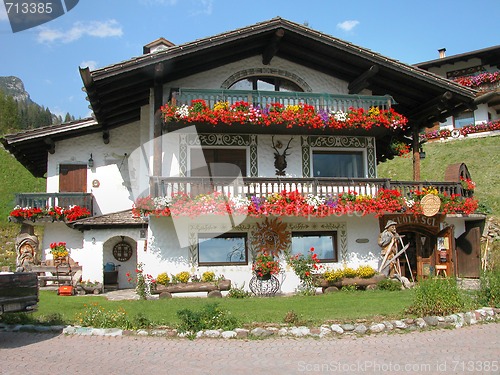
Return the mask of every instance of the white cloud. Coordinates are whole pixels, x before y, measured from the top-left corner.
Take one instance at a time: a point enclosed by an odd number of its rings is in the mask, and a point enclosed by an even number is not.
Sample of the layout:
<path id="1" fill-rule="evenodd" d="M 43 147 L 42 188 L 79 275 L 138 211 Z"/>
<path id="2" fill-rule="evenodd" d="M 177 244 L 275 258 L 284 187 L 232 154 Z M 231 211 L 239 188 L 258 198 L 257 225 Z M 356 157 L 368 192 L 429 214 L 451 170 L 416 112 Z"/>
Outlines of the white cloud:
<path id="1" fill-rule="evenodd" d="M 347 20 L 345 21 L 337 24 L 337 28 L 341 29 L 347 32 L 351 31 L 354 28 L 359 24 L 359 21 L 353 20 Z"/>
<path id="2" fill-rule="evenodd" d="M 97 61 L 91 60 L 87 60 L 89 61 L 82 61 L 79 66 L 82 68 L 88 67 L 91 71 L 95 70 L 98 66 L 98 65 Z"/>
<path id="3" fill-rule="evenodd" d="M 103 22 L 99 21 L 81 22 L 76 22 L 68 31 L 63 31 L 46 27 L 40 27 L 37 39 L 38 43 L 51 43 L 56 42 L 69 43 L 77 40 L 85 36 L 89 36 L 102 38 L 111 37 L 119 37 L 123 35 L 123 31 L 122 28 L 116 20 L 109 20 Z"/>
<path id="4" fill-rule="evenodd" d="M 199 9 L 197 9 L 194 13 L 193 11 L 193 15 L 211 15 L 213 10 L 213 0 L 197 0 L 197 4 L 199 1 Z"/>

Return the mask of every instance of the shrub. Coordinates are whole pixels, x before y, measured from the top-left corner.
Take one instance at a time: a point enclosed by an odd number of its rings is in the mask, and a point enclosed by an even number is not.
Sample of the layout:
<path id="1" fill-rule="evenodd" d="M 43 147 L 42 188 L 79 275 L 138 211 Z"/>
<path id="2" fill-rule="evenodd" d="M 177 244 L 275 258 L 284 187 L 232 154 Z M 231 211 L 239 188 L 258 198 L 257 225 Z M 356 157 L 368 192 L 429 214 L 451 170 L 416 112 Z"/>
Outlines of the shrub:
<path id="1" fill-rule="evenodd" d="M 472 307 L 472 300 L 459 288 L 455 279 L 451 278 L 431 278 L 420 281 L 415 289 L 414 300 L 407 310 L 408 313 L 423 317 L 427 315 L 439 315 L 444 316 L 463 311 Z"/>
<path id="2" fill-rule="evenodd" d="M 480 279 L 480 288 L 477 293 L 477 302 L 484 306 L 496 307 L 500 307 L 500 268 L 489 271 L 483 272 Z"/>
<path id="3" fill-rule="evenodd" d="M 185 271 L 183 271 L 181 272 L 176 274 L 172 279 L 173 282 L 183 283 L 187 283 L 189 280 L 191 276 L 189 272 Z"/>
<path id="4" fill-rule="evenodd" d="M 156 279 L 156 283 L 162 285 L 168 285 L 169 281 L 170 283 L 170 278 L 166 272 L 159 274 Z"/>
<path id="5" fill-rule="evenodd" d="M 348 278 L 353 278 L 357 276 L 357 271 L 354 269 L 349 267 L 345 267 L 342 271 L 343 277 Z"/>
<path id="6" fill-rule="evenodd" d="M 122 308 L 120 308 L 116 311 L 108 310 L 96 303 L 89 305 L 85 305 L 85 311 L 76 314 L 76 322 L 82 326 L 98 328 L 113 328 L 117 327 L 127 329 L 131 328 L 131 324 L 127 317 L 126 311 Z"/>
<path id="7" fill-rule="evenodd" d="M 247 298 L 251 296 L 250 292 L 244 290 L 244 287 L 245 283 L 240 287 L 238 287 L 236 283 L 234 283 L 234 287 L 233 285 L 228 292 L 227 297 L 232 298 L 238 299 Z"/>
<path id="8" fill-rule="evenodd" d="M 330 282 L 334 282 L 340 280 L 343 276 L 343 274 L 342 270 L 338 269 L 336 270 L 328 270 L 324 272 L 323 276 L 326 281 Z"/>
<path id="9" fill-rule="evenodd" d="M 359 266 L 356 271 L 357 276 L 361 278 L 369 278 L 373 277 L 376 273 L 376 272 L 371 266 L 365 265 L 363 266 Z"/>
<path id="10" fill-rule="evenodd" d="M 398 291 L 402 290 L 402 285 L 399 281 L 391 279 L 383 279 L 377 283 L 377 288 L 381 290 L 394 291 Z"/>
<path id="11" fill-rule="evenodd" d="M 177 315 L 181 322 L 178 327 L 180 332 L 187 332 L 193 334 L 201 330 L 214 329 L 232 330 L 238 326 L 238 320 L 227 310 L 222 308 L 216 303 L 204 305 L 200 311 L 194 311 L 189 309 L 185 309 L 177 311 Z"/>
<path id="12" fill-rule="evenodd" d="M 207 271 L 203 273 L 201 279 L 202 282 L 211 282 L 215 280 L 215 273 L 211 271 Z"/>

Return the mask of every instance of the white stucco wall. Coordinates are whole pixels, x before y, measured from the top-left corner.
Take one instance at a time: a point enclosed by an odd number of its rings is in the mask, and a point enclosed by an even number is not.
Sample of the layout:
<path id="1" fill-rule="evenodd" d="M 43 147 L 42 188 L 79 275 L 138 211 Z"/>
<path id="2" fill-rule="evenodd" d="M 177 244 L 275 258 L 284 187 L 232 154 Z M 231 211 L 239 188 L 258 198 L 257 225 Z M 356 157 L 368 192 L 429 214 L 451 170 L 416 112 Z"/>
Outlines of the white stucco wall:
<path id="1" fill-rule="evenodd" d="M 96 215 L 130 209 L 133 201 L 130 197 L 129 189 L 130 185 L 128 169 L 128 157 L 133 150 L 139 146 L 139 123 L 134 123 L 115 129 L 110 129 L 110 144 L 104 144 L 101 132 L 82 136 L 76 139 L 69 139 L 57 142 L 54 154 L 49 154 L 48 161 L 47 184 L 47 192 L 59 192 L 59 164 L 87 164 L 91 154 L 94 161 L 94 168 L 87 168 L 87 192 L 94 194 L 94 211 Z"/>
<path id="2" fill-rule="evenodd" d="M 255 56 L 222 66 L 178 80 L 170 82 L 164 86 L 164 101 L 166 102 L 169 96 L 171 88 L 186 88 L 209 89 L 219 89 L 227 79 L 239 71 L 264 69 L 264 72 L 271 71 L 280 71 L 291 72 L 306 82 L 313 92 L 318 93 L 348 94 L 348 82 L 344 81 L 306 67 L 275 56 L 269 65 L 263 65 L 261 56 Z M 262 73 L 259 75 L 276 75 L 274 74 Z M 370 94 L 367 90 L 362 94 Z"/>
<path id="3" fill-rule="evenodd" d="M 203 272 L 209 269 L 219 275 L 223 275 L 239 286 L 244 285 L 248 291 L 249 280 L 252 276 L 250 250 L 249 248 L 248 265 L 209 266 L 199 266 L 190 262 L 193 248 L 179 246 L 181 240 L 187 237 L 193 246 L 196 242 L 199 233 L 224 233 L 224 229 L 229 231 L 231 227 L 227 217 L 220 216 L 181 218 L 151 217 L 149 223 L 149 231 L 148 248 L 145 253 L 139 252 L 139 260 L 145 263 L 146 271 L 155 277 L 160 273 L 176 274 L 181 271 L 186 271 L 201 276 Z M 379 232 L 378 219 L 372 216 L 359 217 L 355 216 L 343 216 L 317 219 L 313 218 L 309 219 L 301 217 L 284 217 L 283 222 L 289 224 L 289 230 L 299 231 L 322 230 L 337 230 L 338 262 L 334 263 L 324 263 L 323 268 L 341 268 L 345 265 L 356 268 L 360 265 L 369 265 L 374 268 L 378 268 L 380 249 L 377 244 L 377 237 Z M 300 281 L 282 258 L 282 266 L 285 271 L 281 288 L 284 293 L 293 292 Z M 265 219 L 247 218 L 237 232 L 246 232 L 248 236 L 248 241 L 251 242 L 251 234 L 255 229 L 255 223 L 261 223 Z M 181 239 L 177 237 L 174 222 L 178 229 L 184 227 Z M 364 239 L 358 243 L 357 239 Z"/>

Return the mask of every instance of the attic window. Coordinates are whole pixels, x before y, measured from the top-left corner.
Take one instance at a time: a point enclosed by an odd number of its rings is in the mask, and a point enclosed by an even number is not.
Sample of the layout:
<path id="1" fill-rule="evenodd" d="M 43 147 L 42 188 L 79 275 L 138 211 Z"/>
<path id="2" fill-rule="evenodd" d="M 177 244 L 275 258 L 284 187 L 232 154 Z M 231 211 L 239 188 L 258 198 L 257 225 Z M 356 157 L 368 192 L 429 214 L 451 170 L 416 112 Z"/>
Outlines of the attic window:
<path id="1" fill-rule="evenodd" d="M 272 91 L 299 92 L 305 91 L 295 83 L 289 80 L 283 78 L 270 76 L 253 76 L 238 81 L 231 85 L 228 89 L 239 90 L 249 90 Z"/>

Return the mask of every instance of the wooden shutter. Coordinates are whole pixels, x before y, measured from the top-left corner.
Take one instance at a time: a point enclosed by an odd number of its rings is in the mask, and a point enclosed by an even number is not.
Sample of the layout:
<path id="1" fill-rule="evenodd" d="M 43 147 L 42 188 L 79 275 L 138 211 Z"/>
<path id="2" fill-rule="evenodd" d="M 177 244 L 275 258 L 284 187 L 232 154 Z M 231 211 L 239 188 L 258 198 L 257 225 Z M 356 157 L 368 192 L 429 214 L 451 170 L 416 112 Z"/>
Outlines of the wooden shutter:
<path id="1" fill-rule="evenodd" d="M 84 164 L 80 165 L 72 164 L 61 164 L 59 168 L 59 192 L 87 192 L 87 165 Z"/>

